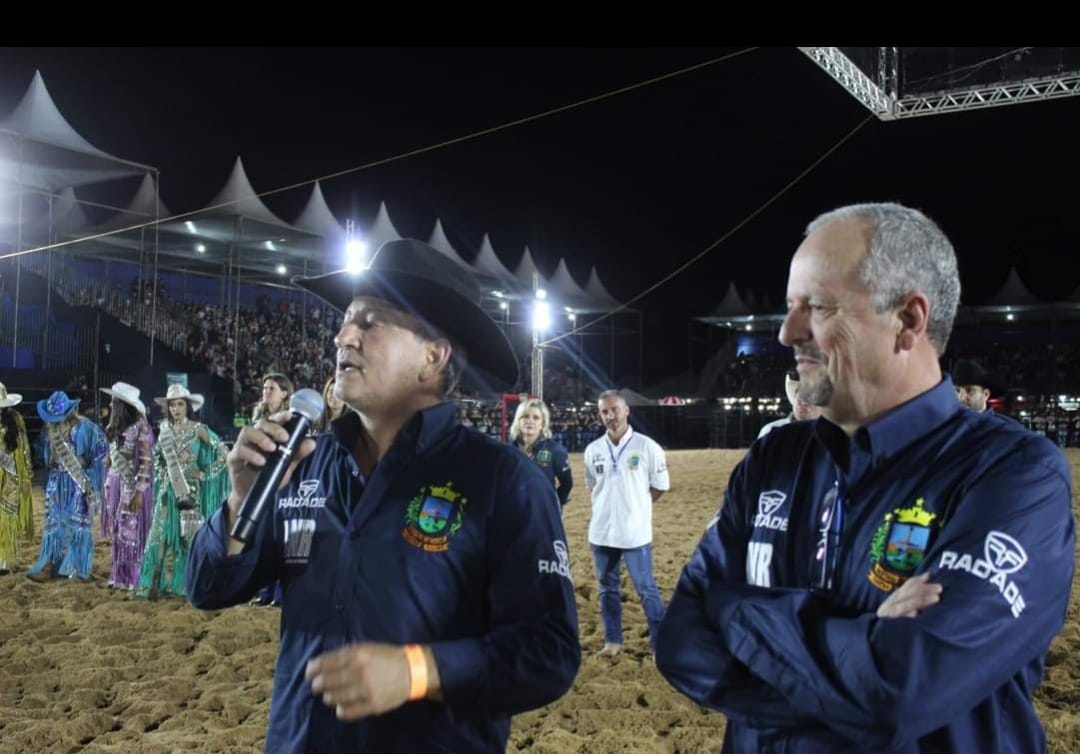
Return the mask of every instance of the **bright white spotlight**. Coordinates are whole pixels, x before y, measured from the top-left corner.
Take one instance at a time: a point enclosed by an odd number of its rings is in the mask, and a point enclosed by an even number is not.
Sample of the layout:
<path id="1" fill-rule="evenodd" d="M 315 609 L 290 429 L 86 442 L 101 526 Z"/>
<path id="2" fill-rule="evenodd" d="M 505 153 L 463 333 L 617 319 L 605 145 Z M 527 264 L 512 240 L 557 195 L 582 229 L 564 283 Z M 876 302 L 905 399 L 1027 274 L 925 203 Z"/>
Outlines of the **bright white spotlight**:
<path id="1" fill-rule="evenodd" d="M 504 311 L 508 309 L 508 303 L 504 301 L 501 301 L 499 305 L 500 309 Z"/>
<path id="2" fill-rule="evenodd" d="M 277 264 L 276 270 L 279 275 L 285 275 L 287 271 L 286 265 L 282 264 Z"/>
<path id="3" fill-rule="evenodd" d="M 492 290 L 492 295 L 497 298 L 501 298 L 503 297 L 503 293 L 499 290 Z"/>
<path id="4" fill-rule="evenodd" d="M 546 332 L 551 326 L 550 305 L 545 301 L 538 299 L 534 301 L 533 318 L 533 328 L 535 332 Z"/>
<path id="5" fill-rule="evenodd" d="M 365 260 L 368 248 L 366 243 L 357 239 L 352 239 L 347 242 L 345 251 L 346 257 L 346 268 L 350 273 L 359 274 L 365 267 Z"/>
<path id="6" fill-rule="evenodd" d="M 1006 316 L 1007 321 L 1014 321 L 1015 317 L 1012 313 L 1007 313 Z"/>
<path id="7" fill-rule="evenodd" d="M 264 242 L 264 243 L 267 249 L 272 251 L 276 249 L 275 248 L 273 242 L 269 240 L 268 240 Z"/>
<path id="8" fill-rule="evenodd" d="M 748 331 L 752 331 L 752 325 L 750 324 L 746 324 L 745 326 L 745 330 Z"/>
<path id="9" fill-rule="evenodd" d="M 204 244 L 200 243 L 195 245 L 195 250 L 199 253 L 205 253 L 206 251 L 206 247 Z"/>
<path id="10" fill-rule="evenodd" d="M 569 321 L 573 323 L 576 322 L 577 316 L 575 313 L 570 313 L 568 316 Z"/>
<path id="11" fill-rule="evenodd" d="M 190 221 L 185 221 L 185 225 L 189 232 L 194 233 L 196 232 L 196 228 L 193 222 L 189 220 Z"/>
<path id="12" fill-rule="evenodd" d="M 545 300 L 547 297 L 547 290 L 540 288 L 542 289 L 537 289 L 535 293 L 535 297 L 539 300 Z"/>

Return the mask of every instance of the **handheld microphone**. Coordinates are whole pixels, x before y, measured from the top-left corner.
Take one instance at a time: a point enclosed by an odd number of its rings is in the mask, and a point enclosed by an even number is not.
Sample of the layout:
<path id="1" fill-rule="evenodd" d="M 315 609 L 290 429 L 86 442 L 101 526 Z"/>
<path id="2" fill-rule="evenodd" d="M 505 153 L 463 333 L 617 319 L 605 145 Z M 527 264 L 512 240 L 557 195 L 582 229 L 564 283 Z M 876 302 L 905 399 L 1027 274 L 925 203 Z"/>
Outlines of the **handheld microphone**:
<path id="1" fill-rule="evenodd" d="M 294 416 L 284 425 L 289 434 L 288 440 L 267 457 L 267 462 L 262 468 L 243 500 L 229 535 L 242 542 L 247 543 L 254 537 L 255 530 L 265 507 L 275 499 L 280 484 L 294 454 L 307 434 L 310 426 L 320 418 L 324 410 L 324 400 L 318 391 L 308 388 L 296 392 L 290 397 L 289 408 Z"/>

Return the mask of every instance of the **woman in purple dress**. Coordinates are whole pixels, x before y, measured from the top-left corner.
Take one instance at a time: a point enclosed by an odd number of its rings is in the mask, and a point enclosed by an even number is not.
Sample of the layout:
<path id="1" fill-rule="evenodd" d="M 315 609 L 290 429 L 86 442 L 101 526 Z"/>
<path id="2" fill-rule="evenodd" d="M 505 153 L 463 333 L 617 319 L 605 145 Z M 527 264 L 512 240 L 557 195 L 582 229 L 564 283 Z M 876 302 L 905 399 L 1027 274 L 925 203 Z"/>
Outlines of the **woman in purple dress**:
<path id="1" fill-rule="evenodd" d="M 140 391 L 127 383 L 117 382 L 111 388 L 101 390 L 112 397 L 110 420 L 105 432 L 109 442 L 109 469 L 105 480 L 103 512 L 110 511 L 108 536 L 112 544 L 112 564 L 109 585 L 132 590 L 139 584 L 140 566 L 153 513 L 153 462 L 154 438 L 152 429 L 146 417 L 146 409 L 139 397 Z"/>

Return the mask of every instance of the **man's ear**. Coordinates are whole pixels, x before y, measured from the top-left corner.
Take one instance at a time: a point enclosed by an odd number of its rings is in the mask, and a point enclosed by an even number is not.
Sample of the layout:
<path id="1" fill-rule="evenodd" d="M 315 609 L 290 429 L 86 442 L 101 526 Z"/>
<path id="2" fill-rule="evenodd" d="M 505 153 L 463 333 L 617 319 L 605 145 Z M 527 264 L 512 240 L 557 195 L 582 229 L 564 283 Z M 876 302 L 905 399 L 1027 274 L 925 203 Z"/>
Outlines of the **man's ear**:
<path id="1" fill-rule="evenodd" d="M 906 298 L 897 313 L 898 324 L 897 345 L 898 350 L 912 350 L 920 339 L 926 334 L 929 320 L 929 302 L 926 296 L 920 293 L 915 293 Z"/>
<path id="2" fill-rule="evenodd" d="M 439 339 L 425 342 L 424 362 L 420 375 L 420 381 L 426 381 L 435 378 L 442 374 L 452 355 L 453 350 L 450 342 L 444 339 Z"/>

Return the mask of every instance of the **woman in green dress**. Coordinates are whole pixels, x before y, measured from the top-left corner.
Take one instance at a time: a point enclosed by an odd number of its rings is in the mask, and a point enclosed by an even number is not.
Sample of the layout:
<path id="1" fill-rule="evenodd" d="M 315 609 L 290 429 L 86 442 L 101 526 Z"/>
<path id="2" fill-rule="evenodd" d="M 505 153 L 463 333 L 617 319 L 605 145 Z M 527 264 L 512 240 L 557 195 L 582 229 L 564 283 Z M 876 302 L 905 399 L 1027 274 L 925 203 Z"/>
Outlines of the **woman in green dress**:
<path id="1" fill-rule="evenodd" d="M 189 546 L 198 527 L 218 509 L 229 494 L 229 480 L 225 463 L 226 450 L 215 433 L 206 425 L 191 418 L 204 404 L 203 395 L 190 393 L 183 385 L 171 384 L 165 397 L 154 398 L 166 411 L 166 416 L 161 423 L 155 453 L 154 476 L 154 508 L 153 519 L 142 562 L 137 596 L 155 599 L 162 593 L 183 597 L 185 593 L 185 577 Z"/>

